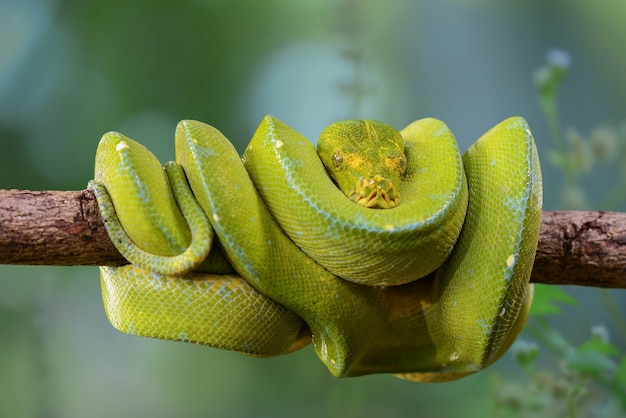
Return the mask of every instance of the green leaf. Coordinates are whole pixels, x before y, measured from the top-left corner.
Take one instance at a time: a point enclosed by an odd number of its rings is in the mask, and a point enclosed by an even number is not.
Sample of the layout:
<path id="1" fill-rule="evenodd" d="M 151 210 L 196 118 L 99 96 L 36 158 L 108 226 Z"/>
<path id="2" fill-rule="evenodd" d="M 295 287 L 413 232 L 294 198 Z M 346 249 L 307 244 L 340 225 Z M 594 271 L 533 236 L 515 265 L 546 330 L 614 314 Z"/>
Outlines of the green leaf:
<path id="1" fill-rule="evenodd" d="M 539 353 L 539 347 L 535 343 L 526 341 L 522 339 L 518 339 L 511 348 L 511 351 L 515 360 L 523 367 L 528 368 L 532 367 L 538 357 Z"/>
<path id="2" fill-rule="evenodd" d="M 537 316 L 556 315 L 561 313 L 561 310 L 557 303 L 558 302 L 571 305 L 576 305 L 576 299 L 565 292 L 558 286 L 550 285 L 542 285 L 536 284 L 535 287 L 533 301 L 530 313 L 530 316 Z"/>
<path id="3" fill-rule="evenodd" d="M 568 363 L 571 368 L 585 375 L 593 376 L 602 380 L 602 378 L 612 373 L 616 367 L 615 363 L 605 355 L 595 351 L 585 352 L 577 351 L 567 356 L 566 357 Z"/>
<path id="4" fill-rule="evenodd" d="M 594 352 L 610 356 L 616 356 L 619 354 L 619 350 L 612 344 L 606 341 L 595 339 L 591 339 L 581 345 L 578 349 L 579 352 L 584 353 Z"/>
<path id="5" fill-rule="evenodd" d="M 536 339 L 547 346 L 556 353 L 561 356 L 566 356 L 575 351 L 575 347 L 571 345 L 567 339 L 566 339 L 543 318 L 537 318 L 536 324 L 531 325 L 526 328 Z"/>

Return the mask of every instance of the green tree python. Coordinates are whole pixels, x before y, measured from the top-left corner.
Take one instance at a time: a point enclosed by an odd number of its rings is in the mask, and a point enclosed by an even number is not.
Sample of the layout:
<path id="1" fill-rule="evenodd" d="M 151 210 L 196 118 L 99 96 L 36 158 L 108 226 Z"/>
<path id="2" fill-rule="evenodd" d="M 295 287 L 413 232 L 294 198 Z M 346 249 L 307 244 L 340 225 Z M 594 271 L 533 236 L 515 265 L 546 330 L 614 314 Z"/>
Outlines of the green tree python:
<path id="1" fill-rule="evenodd" d="M 408 380 L 430 382 L 453 380 L 481 370 L 496 361 L 514 341 L 527 319 L 533 294 L 529 280 L 538 240 L 542 200 L 541 172 L 536 148 L 526 121 L 519 117 L 508 118 L 487 132 L 461 156 L 453 134 L 441 120 L 423 118 L 398 131 L 383 122 L 350 120 L 336 123 L 322 131 L 317 146 L 273 116 L 265 116 L 241 157 L 219 130 L 198 121 L 180 121 L 175 132 L 176 161 L 164 166 L 142 145 L 114 131 L 104 135 L 96 152 L 95 178 L 91 183 L 111 240 L 131 264 L 119 267 L 100 267 L 105 312 L 114 327 L 128 334 L 197 343 L 256 356 L 273 356 L 289 353 L 312 342 L 317 355 L 335 377 L 343 377 L 390 372 Z"/>

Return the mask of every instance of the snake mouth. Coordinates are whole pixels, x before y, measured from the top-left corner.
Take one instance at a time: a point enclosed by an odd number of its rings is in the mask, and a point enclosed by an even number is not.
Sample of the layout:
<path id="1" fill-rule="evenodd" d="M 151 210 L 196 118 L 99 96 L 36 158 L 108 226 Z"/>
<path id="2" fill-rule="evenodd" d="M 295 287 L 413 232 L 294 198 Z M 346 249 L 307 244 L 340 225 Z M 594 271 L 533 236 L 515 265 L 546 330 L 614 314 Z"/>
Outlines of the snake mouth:
<path id="1" fill-rule="evenodd" d="M 380 209 L 387 209 L 397 207 L 400 201 L 400 196 L 394 184 L 386 178 L 376 174 L 372 178 L 362 179 L 357 182 L 356 189 L 348 196 L 356 203 L 367 208 Z"/>

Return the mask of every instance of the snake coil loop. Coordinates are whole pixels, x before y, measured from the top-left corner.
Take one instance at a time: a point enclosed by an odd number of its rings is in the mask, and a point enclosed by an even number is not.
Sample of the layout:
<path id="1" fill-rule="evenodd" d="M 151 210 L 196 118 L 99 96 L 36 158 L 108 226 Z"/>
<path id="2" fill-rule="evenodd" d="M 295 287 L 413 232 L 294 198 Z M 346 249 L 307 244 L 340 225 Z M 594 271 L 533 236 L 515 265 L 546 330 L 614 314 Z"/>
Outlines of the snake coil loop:
<path id="1" fill-rule="evenodd" d="M 192 342 L 259 356 L 282 355 L 313 342 L 317 354 L 335 377 L 378 373 L 392 373 L 414 381 L 451 381 L 485 368 L 502 355 L 518 335 L 526 320 L 533 295 L 529 281 L 538 239 L 542 199 L 541 174 L 536 148 L 526 122 L 517 116 L 501 122 L 473 144 L 461 158 L 453 135 L 443 123 L 434 119 L 420 119 L 399 132 L 376 121 L 344 121 L 331 125 L 321 135 L 317 150 L 306 138 L 272 116 L 265 116 L 242 157 L 217 129 L 197 121 L 181 121 L 176 129 L 176 163 L 167 163 L 165 172 L 156 158 L 144 147 L 118 133 L 105 134 L 97 150 L 95 176 L 89 187 L 95 192 L 110 238 L 132 265 L 100 268 L 105 309 L 113 327 L 130 334 Z"/>

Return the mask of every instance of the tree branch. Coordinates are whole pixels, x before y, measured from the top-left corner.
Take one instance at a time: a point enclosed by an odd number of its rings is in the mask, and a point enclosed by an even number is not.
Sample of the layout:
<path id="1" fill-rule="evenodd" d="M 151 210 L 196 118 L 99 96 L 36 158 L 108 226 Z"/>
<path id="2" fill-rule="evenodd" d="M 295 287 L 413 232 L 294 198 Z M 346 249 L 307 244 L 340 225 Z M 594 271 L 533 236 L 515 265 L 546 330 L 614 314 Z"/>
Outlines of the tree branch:
<path id="1" fill-rule="evenodd" d="M 4 190 L 0 189 L 0 264 L 55 265 L 120 265 L 128 263 L 116 249 L 110 240 L 103 224 L 95 197 L 91 191 L 46 191 Z"/>
<path id="2" fill-rule="evenodd" d="M 95 198 L 90 190 L 76 191 L 33 191 L 0 189 L 0 264 L 59 265 L 120 265 L 128 263 L 114 247 L 105 230 Z M 610 288 L 626 288 L 626 213 L 601 212 L 554 211 L 543 212 L 539 244 L 531 280 L 536 283 L 577 285 Z"/>

